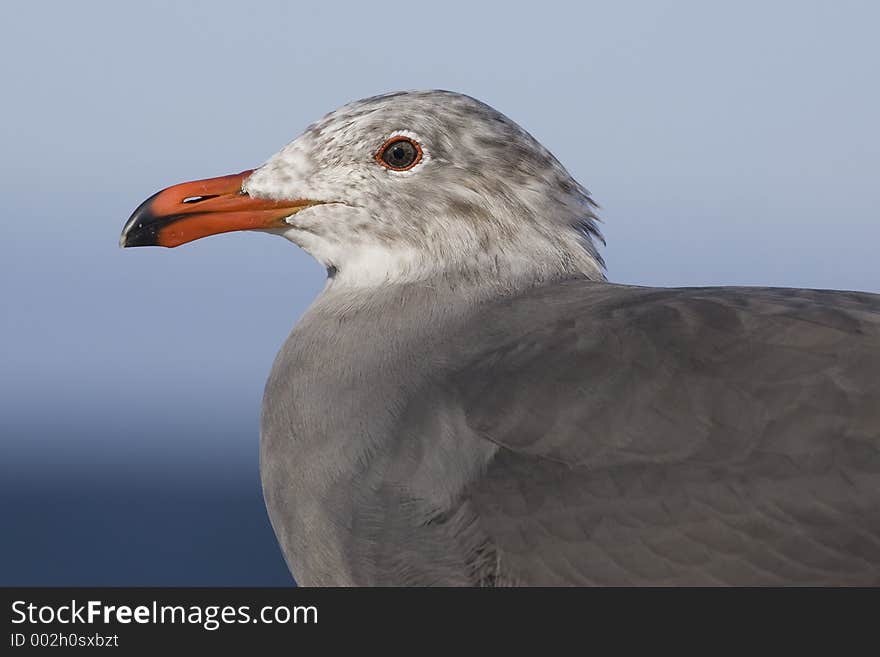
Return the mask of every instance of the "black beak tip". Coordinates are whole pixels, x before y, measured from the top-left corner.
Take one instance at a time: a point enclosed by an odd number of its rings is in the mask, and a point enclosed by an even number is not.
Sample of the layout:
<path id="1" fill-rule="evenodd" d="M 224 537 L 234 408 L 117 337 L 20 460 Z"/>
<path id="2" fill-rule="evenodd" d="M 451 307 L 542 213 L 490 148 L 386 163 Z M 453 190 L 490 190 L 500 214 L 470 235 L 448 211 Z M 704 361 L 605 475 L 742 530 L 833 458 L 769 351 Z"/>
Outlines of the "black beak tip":
<path id="1" fill-rule="evenodd" d="M 159 246 L 158 237 L 159 229 L 163 223 L 151 212 L 151 206 L 156 194 L 145 201 L 134 211 L 124 226 L 119 242 L 120 247 L 124 248 L 148 246 Z"/>
<path id="2" fill-rule="evenodd" d="M 156 231 L 149 228 L 151 227 L 144 227 L 141 229 L 134 229 L 123 233 L 119 243 L 122 248 L 140 247 L 147 246 L 159 246 L 157 239 Z"/>

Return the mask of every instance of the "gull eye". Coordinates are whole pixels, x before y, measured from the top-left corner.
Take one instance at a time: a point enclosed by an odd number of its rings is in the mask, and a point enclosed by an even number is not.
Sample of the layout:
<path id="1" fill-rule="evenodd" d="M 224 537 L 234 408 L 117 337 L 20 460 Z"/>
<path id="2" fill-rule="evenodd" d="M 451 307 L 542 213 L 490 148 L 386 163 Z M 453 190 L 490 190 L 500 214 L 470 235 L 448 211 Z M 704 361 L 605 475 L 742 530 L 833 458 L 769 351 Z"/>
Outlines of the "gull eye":
<path id="1" fill-rule="evenodd" d="M 395 136 L 385 142 L 376 154 L 376 161 L 383 166 L 392 170 L 399 171 L 403 171 L 408 170 L 415 166 L 422 158 L 422 150 L 417 142 L 407 137 L 399 136 Z"/>

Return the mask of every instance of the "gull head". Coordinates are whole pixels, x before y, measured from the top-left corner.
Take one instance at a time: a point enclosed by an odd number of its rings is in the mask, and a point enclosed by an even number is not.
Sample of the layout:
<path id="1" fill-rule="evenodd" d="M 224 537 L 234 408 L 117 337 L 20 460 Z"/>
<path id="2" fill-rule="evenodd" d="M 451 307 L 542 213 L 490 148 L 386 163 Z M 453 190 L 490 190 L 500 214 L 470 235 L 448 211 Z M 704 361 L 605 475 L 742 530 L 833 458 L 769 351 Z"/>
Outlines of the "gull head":
<path id="1" fill-rule="evenodd" d="M 303 248 L 328 269 L 331 285 L 366 286 L 437 278 L 508 280 L 523 277 L 540 280 L 573 274 L 601 280 L 604 268 L 595 243 L 601 240 L 592 198 L 547 149 L 514 122 L 487 105 L 465 95 L 443 91 L 418 91 L 387 94 L 350 103 L 320 119 L 258 168 L 233 175 L 179 184 L 162 190 L 142 203 L 126 224 L 120 241 L 122 246 L 176 246 L 208 235 L 239 230 L 258 230 L 281 235 Z"/>

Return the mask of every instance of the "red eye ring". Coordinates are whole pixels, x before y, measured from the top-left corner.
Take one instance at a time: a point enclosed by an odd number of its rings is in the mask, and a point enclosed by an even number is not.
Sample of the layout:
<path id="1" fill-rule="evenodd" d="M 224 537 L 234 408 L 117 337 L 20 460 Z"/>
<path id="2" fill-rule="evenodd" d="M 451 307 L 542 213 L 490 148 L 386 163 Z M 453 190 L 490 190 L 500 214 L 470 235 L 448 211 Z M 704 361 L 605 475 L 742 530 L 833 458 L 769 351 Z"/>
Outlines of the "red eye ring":
<path id="1" fill-rule="evenodd" d="M 379 149 L 375 156 L 376 162 L 387 169 L 395 171 L 407 171 L 416 166 L 423 159 L 423 151 L 419 143 L 412 139 L 401 135 L 395 135 L 387 140 Z M 403 148 L 392 149 L 399 146 Z"/>

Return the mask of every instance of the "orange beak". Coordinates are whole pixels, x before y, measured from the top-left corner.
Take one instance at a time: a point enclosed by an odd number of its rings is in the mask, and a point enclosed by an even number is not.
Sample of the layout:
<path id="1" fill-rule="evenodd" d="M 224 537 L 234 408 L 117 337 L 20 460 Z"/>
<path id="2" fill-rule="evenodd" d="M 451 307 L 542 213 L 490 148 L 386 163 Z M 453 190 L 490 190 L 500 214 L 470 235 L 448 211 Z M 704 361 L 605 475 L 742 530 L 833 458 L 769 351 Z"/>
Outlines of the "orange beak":
<path id="1" fill-rule="evenodd" d="M 120 240 L 121 247 L 152 246 L 173 247 L 214 234 L 244 230 L 263 230 L 283 227 L 285 218 L 319 202 L 298 199 L 278 201 L 252 198 L 242 191 L 242 185 L 253 171 L 249 170 L 237 174 L 178 184 L 162 190 L 150 197 L 137 208 L 124 226 Z"/>

